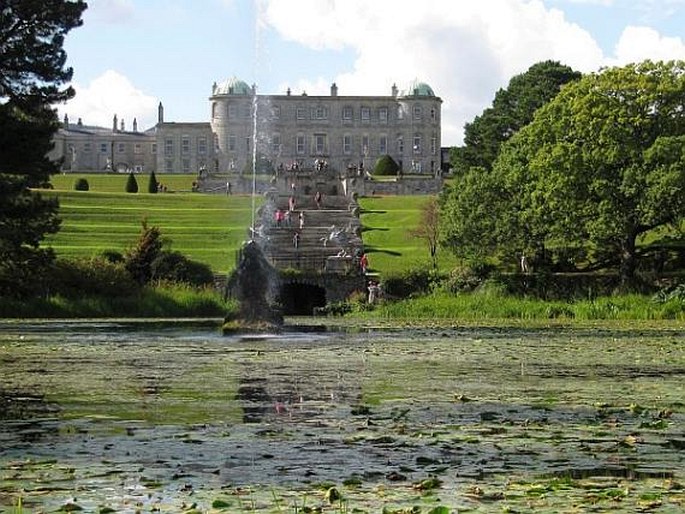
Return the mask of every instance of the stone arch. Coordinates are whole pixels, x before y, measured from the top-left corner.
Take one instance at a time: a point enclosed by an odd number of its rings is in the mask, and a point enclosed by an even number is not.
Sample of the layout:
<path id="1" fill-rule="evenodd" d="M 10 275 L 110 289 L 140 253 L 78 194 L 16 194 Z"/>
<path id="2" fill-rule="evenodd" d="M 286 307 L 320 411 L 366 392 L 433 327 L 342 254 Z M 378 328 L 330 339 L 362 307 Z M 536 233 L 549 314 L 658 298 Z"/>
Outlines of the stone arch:
<path id="1" fill-rule="evenodd" d="M 318 284 L 313 283 L 292 281 L 283 283 L 280 288 L 279 294 L 277 299 L 282 307 L 284 315 L 312 315 L 316 307 L 324 307 L 326 304 L 326 289 Z"/>

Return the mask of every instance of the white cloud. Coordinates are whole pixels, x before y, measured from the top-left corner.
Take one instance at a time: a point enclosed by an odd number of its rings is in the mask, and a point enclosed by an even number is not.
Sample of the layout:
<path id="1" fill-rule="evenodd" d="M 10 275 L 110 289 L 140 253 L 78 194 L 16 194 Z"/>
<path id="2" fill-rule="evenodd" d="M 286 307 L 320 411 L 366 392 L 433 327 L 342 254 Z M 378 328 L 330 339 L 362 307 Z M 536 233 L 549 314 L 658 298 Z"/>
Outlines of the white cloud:
<path id="1" fill-rule="evenodd" d="M 158 99 L 148 95 L 136 88 L 128 78 L 113 70 L 107 70 L 100 76 L 92 80 L 86 87 L 76 83 L 72 84 L 76 92 L 76 96 L 64 105 L 57 106 L 61 118 L 66 112 L 71 122 L 76 122 L 80 117 L 85 125 L 93 125 L 107 127 L 111 127 L 114 114 L 118 116 L 118 120 L 125 120 L 126 129 L 131 130 L 133 119 L 137 118 L 138 130 L 142 131 L 153 126 L 157 120 L 157 111 Z"/>
<path id="2" fill-rule="evenodd" d="M 484 0 L 480 2 L 455 2 L 451 0 L 422 0 L 420 9 L 396 0 L 297 0 L 269 0 L 263 14 L 267 23 L 276 29 L 284 38 L 315 49 L 331 49 L 352 48 L 357 54 L 353 69 L 330 79 L 301 84 L 311 94 L 326 94 L 331 80 L 337 81 L 341 94 L 387 94 L 394 82 L 400 88 L 414 78 L 427 82 L 443 100 L 443 144 L 455 144 L 460 141 L 464 124 L 490 104 L 497 89 L 505 86 L 513 75 L 524 72 L 534 63 L 549 59 L 557 60 L 581 71 L 594 71 L 604 63 L 602 51 L 588 32 L 566 20 L 561 10 L 546 8 L 541 0 Z"/>
<path id="3" fill-rule="evenodd" d="M 131 20 L 134 15 L 134 8 L 132 0 L 89 0 L 87 9 L 84 16 L 90 21 L 106 24 L 114 24 L 125 23 Z"/>
<path id="4" fill-rule="evenodd" d="M 641 61 L 646 59 L 650 59 L 655 61 L 662 60 L 685 59 L 685 44 L 680 37 L 668 37 L 662 36 L 654 29 L 647 27 L 635 27 L 629 26 L 624 29 L 615 48 L 615 58 L 611 60 L 611 64 L 622 64 Z"/>

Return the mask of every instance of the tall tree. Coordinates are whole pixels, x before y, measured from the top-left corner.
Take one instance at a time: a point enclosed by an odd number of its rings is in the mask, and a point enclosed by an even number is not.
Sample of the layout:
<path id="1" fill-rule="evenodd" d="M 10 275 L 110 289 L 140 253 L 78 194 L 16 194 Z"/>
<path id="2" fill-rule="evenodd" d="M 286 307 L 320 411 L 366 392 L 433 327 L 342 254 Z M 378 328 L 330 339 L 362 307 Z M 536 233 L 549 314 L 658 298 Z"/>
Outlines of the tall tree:
<path id="1" fill-rule="evenodd" d="M 63 86 L 71 79 L 72 69 L 65 67 L 66 55 L 63 48 L 64 36 L 73 28 L 81 25 L 81 15 L 86 6 L 83 1 L 53 0 L 4 0 L 0 9 L 0 296 L 17 296 L 31 294 L 41 282 L 40 275 L 53 258 L 51 252 L 40 248 L 40 243 L 46 234 L 58 231 L 57 201 L 45 199 L 30 189 L 47 183 L 51 174 L 57 171 L 57 165 L 49 161 L 47 154 L 52 147 L 51 139 L 59 125 L 52 104 L 64 101 L 73 96 L 73 88 Z"/>
<path id="2" fill-rule="evenodd" d="M 437 255 L 440 237 L 439 210 L 438 201 L 436 197 L 430 197 L 427 202 L 423 205 L 421 212 L 421 220 L 418 227 L 410 231 L 410 235 L 420 238 L 424 240 L 428 248 L 433 269 L 437 269 L 438 265 Z"/>
<path id="3" fill-rule="evenodd" d="M 637 246 L 638 238 L 655 229 L 680 223 L 685 213 L 685 62 L 645 62 L 618 68 L 612 68 L 587 76 L 566 88 L 553 100 L 537 112 L 533 122 L 522 129 L 504 146 L 488 177 L 488 192 L 498 191 L 503 200 L 498 208 L 484 214 L 482 221 L 473 217 L 449 225 L 448 240 L 456 242 L 481 237 L 492 244 L 500 255 L 511 255 L 515 250 L 567 247 L 582 249 L 589 263 L 603 262 L 616 264 L 625 284 L 633 278 L 639 254 Z M 445 198 L 446 212 L 463 212 L 467 201 L 476 202 L 475 196 L 453 193 Z"/>
<path id="4" fill-rule="evenodd" d="M 480 167 L 489 170 L 497 157 L 501 145 L 520 129 L 532 121 L 535 111 L 555 97 L 563 85 L 579 79 L 581 74 L 555 61 L 545 61 L 533 65 L 525 73 L 512 77 L 507 88 L 497 91 L 492 106 L 486 109 L 471 122 L 465 125 L 464 146 L 453 148 L 451 152 L 452 165 L 458 174 L 462 174 L 472 167 Z"/>

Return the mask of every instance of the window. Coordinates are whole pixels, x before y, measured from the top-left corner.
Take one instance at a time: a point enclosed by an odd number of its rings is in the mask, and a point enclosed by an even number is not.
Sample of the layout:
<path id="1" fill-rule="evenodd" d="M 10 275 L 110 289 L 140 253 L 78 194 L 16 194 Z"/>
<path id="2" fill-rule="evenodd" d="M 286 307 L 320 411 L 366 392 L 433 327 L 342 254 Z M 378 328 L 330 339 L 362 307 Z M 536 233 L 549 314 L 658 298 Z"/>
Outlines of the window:
<path id="1" fill-rule="evenodd" d="M 296 140 L 296 148 L 297 154 L 304 154 L 305 152 L 305 139 L 304 135 L 299 134 L 301 135 L 297 135 Z"/>
<path id="2" fill-rule="evenodd" d="M 165 155 L 172 155 L 174 150 L 173 139 L 165 139 Z"/>
<path id="3" fill-rule="evenodd" d="M 141 154 L 142 152 L 142 144 L 140 143 L 135 143 L 134 146 L 134 153 L 137 154 Z"/>
<path id="4" fill-rule="evenodd" d="M 397 108 L 397 116 L 398 120 L 400 120 L 404 119 L 404 109 L 402 105 L 398 105 Z"/>
<path id="5" fill-rule="evenodd" d="M 416 154 L 420 154 L 421 152 L 421 139 L 420 135 L 415 135 L 413 139 L 413 153 Z"/>
<path id="6" fill-rule="evenodd" d="M 437 117 L 437 113 L 435 108 L 431 108 L 430 110 L 430 114 L 431 120 L 436 120 Z"/>
<path id="7" fill-rule="evenodd" d="M 152 154 L 156 154 L 157 152 L 157 144 L 155 143 L 151 143 L 151 152 Z"/>
<path id="8" fill-rule="evenodd" d="M 402 136 L 399 136 L 397 139 L 397 150 L 398 154 L 402 155 L 404 152 L 404 141 Z"/>
<path id="9" fill-rule="evenodd" d="M 414 106 L 413 109 L 413 118 L 416 120 L 420 120 L 422 116 L 422 111 L 421 106 Z"/>
<path id="10" fill-rule="evenodd" d="M 214 148 L 216 153 L 220 152 L 219 151 L 219 139 L 217 134 L 213 134 Z"/>
<path id="11" fill-rule="evenodd" d="M 165 172 L 168 173 L 172 173 L 173 171 L 173 161 L 168 159 L 166 160 L 165 161 Z"/>
<path id="12" fill-rule="evenodd" d="M 143 166 L 139 164 L 135 164 L 137 165 L 134 165 L 134 172 L 137 173 L 142 173 L 143 171 Z"/>
<path id="13" fill-rule="evenodd" d="M 382 154 L 387 154 L 387 136 L 383 135 L 382 134 L 379 138 L 379 153 Z"/>
<path id="14" fill-rule="evenodd" d="M 383 107 L 378 110 L 379 122 L 382 124 L 387 124 L 388 120 L 388 109 L 384 107 Z"/>
<path id="15" fill-rule="evenodd" d="M 273 106 L 272 109 L 272 117 L 277 120 L 281 118 L 281 107 L 279 106 Z"/>
<path id="16" fill-rule="evenodd" d="M 362 107 L 361 110 L 361 118 L 362 122 L 368 122 L 370 119 L 370 108 L 366 107 Z"/>
<path id="17" fill-rule="evenodd" d="M 352 151 L 352 139 L 350 135 L 344 135 L 343 138 L 343 153 L 346 154 L 350 154 Z"/>
<path id="18" fill-rule="evenodd" d="M 252 108 L 251 104 L 247 104 L 243 105 L 243 117 L 246 119 L 251 118 L 252 114 Z"/>
<path id="19" fill-rule="evenodd" d="M 198 151 L 199 154 L 204 155 L 207 153 L 207 141 L 206 137 L 199 137 L 197 141 Z"/>
<path id="20" fill-rule="evenodd" d="M 181 153 L 184 155 L 188 155 L 190 152 L 190 139 L 187 135 L 182 137 L 181 146 Z"/>
<path id="21" fill-rule="evenodd" d="M 236 149 L 236 136 L 234 135 L 229 135 L 228 142 L 228 150 L 232 152 L 234 152 Z"/>
<path id="22" fill-rule="evenodd" d="M 108 151 L 109 144 L 107 143 L 100 143 L 100 153 L 107 153 Z"/>
<path id="23" fill-rule="evenodd" d="M 327 138 L 326 134 L 314 134 L 314 140 L 315 152 L 318 156 L 326 153 L 327 142 Z"/>
<path id="24" fill-rule="evenodd" d="M 83 151 L 88 153 L 91 152 L 92 148 L 91 143 L 89 142 L 85 142 L 87 143 L 84 143 Z"/>
<path id="25" fill-rule="evenodd" d="M 365 135 L 362 136 L 362 145 L 361 149 L 364 156 L 368 155 L 369 151 L 369 136 L 365 134 Z"/>
<path id="26" fill-rule="evenodd" d="M 183 173 L 189 173 L 190 171 L 190 159 L 183 159 L 182 163 L 182 167 Z"/>
<path id="27" fill-rule="evenodd" d="M 280 155 L 281 151 L 281 141 L 280 134 L 274 134 L 272 137 L 271 143 L 272 147 L 272 153 L 275 155 Z"/>
<path id="28" fill-rule="evenodd" d="M 306 111 L 305 108 L 301 107 L 298 107 L 296 113 L 297 118 L 298 120 L 302 120 L 305 119 L 306 115 Z"/>
<path id="29" fill-rule="evenodd" d="M 431 153 L 434 155 L 438 154 L 437 153 L 437 137 L 435 136 L 434 135 L 431 139 Z"/>
<path id="30" fill-rule="evenodd" d="M 237 118 L 237 106 L 235 105 L 228 105 L 227 108 L 227 116 L 229 119 L 233 119 Z"/>
<path id="31" fill-rule="evenodd" d="M 319 106 L 315 108 L 312 108 L 311 113 L 311 118 L 313 119 L 320 120 L 324 120 L 328 118 L 328 109 L 323 106 Z"/>
<path id="32" fill-rule="evenodd" d="M 353 108 L 350 106 L 344 106 L 343 108 L 342 115 L 342 119 L 347 121 L 351 121 L 353 118 Z"/>
<path id="33" fill-rule="evenodd" d="M 121 153 L 125 152 L 126 148 L 126 144 L 123 142 L 119 142 L 117 146 L 117 150 L 120 154 Z"/>
<path id="34" fill-rule="evenodd" d="M 216 118 L 217 116 L 217 103 L 213 101 L 211 111 L 212 118 Z"/>

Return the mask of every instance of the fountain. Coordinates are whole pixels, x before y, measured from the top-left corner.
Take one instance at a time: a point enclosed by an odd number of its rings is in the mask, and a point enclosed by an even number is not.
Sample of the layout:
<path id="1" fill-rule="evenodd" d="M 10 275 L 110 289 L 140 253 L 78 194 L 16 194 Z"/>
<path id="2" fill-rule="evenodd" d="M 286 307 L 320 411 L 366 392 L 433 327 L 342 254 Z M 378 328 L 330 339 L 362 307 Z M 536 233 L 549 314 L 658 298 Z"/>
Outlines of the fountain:
<path id="1" fill-rule="evenodd" d="M 258 245 L 254 240 L 250 240 L 242 248 L 238 265 L 231 277 L 228 284 L 228 290 L 239 302 L 240 306 L 238 312 L 234 315 L 229 315 L 224 319 L 223 333 L 250 332 L 269 332 L 280 331 L 283 324 L 283 315 L 273 302 L 278 282 L 278 273 L 266 259 Z"/>

